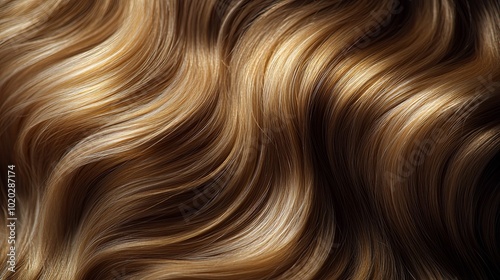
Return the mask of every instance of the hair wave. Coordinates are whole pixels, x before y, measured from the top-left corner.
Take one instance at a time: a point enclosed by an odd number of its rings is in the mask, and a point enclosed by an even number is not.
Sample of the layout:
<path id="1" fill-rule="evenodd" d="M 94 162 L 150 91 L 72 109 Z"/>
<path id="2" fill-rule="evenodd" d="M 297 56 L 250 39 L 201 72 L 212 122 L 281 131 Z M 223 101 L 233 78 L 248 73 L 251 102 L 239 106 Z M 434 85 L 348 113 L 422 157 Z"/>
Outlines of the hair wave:
<path id="1" fill-rule="evenodd" d="M 17 230 L 16 235 L 16 272 L 0 269 L 1 279 L 500 279 L 500 5 L 498 1 L 437 0 L 325 1 L 286 0 L 230 1 L 150 1 L 4 0 L 0 2 L 0 124 L 1 208 L 7 214 L 7 165 L 16 165 Z M 0 257 L 6 265 L 9 247 L 1 244 Z M 9 236 L 8 227 L 0 226 L 1 236 Z M 7 224 L 7 215 L 1 215 L 2 224 Z"/>

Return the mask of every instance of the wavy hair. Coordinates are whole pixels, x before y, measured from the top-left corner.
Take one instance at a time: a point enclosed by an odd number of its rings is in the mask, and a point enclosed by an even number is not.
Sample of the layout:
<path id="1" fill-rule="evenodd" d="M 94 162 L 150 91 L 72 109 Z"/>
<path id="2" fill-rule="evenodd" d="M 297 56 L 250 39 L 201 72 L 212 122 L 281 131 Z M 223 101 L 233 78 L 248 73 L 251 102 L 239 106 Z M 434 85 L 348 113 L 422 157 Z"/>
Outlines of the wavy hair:
<path id="1" fill-rule="evenodd" d="M 0 4 L 0 183 L 2 279 L 382 279 L 500 279 L 500 2 L 493 0 L 334 0 L 180 1 L 2 0 Z"/>

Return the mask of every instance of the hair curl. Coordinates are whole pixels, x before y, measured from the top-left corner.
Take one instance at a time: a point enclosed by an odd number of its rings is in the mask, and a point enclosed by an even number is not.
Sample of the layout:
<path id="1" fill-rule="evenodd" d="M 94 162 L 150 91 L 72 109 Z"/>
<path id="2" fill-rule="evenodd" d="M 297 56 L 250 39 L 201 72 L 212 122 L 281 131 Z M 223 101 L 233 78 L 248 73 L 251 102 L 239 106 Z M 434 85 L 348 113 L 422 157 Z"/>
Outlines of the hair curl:
<path id="1" fill-rule="evenodd" d="M 0 146 L 2 225 L 7 224 L 7 165 L 15 165 L 16 203 L 15 272 L 10 271 L 7 240 L 0 247 L 3 279 L 487 279 L 500 279 L 500 2 L 493 0 L 355 0 L 161 1 L 1 0 L 0 5 Z M 0 226 L 1 237 L 9 236 L 9 227 Z"/>

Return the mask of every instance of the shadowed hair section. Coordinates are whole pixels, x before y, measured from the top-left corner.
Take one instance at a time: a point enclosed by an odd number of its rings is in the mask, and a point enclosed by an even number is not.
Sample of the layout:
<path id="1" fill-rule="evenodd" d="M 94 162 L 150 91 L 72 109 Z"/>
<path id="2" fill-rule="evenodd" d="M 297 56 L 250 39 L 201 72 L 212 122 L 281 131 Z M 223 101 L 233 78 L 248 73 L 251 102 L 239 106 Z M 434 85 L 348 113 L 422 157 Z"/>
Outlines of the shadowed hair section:
<path id="1" fill-rule="evenodd" d="M 93 279 L 442 279 L 500 279 L 500 2 L 493 0 L 352 0 L 152 1 L 0 0 L 0 237 L 0 278 L 20 280 Z"/>

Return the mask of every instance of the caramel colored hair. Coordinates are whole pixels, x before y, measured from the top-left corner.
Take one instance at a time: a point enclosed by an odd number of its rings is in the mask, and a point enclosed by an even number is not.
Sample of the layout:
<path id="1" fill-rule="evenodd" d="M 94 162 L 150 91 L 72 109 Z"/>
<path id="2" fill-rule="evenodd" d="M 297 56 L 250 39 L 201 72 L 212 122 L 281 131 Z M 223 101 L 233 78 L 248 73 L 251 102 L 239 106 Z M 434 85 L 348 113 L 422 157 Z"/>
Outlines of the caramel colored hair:
<path id="1" fill-rule="evenodd" d="M 238 279 L 500 279 L 500 2 L 493 0 L 325 0 L 179 1 L 1 0 L 0 5 L 0 180 L 2 279 Z M 15 239 L 15 273 L 9 269 L 8 171 L 9 165 L 15 165 L 16 220 Z"/>

